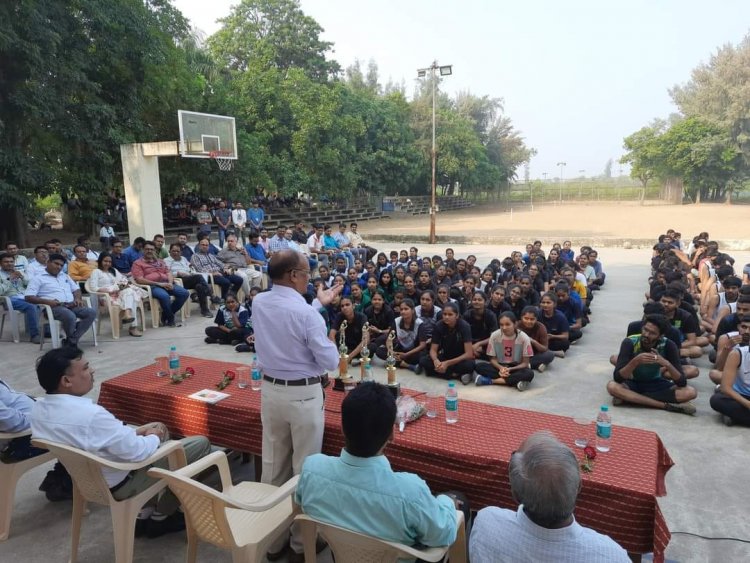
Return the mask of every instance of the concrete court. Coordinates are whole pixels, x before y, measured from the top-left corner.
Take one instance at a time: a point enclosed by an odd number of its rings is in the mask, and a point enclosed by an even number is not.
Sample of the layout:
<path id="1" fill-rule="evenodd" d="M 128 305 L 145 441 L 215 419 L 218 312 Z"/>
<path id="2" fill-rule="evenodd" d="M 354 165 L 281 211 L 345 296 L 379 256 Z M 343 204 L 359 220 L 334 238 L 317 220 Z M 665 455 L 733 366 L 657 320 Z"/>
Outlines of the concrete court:
<path id="1" fill-rule="evenodd" d="M 707 402 L 713 387 L 707 377 L 707 360 L 700 359 L 701 376 L 692 382 L 699 392 L 696 417 L 631 407 L 613 408 L 613 448 L 617 447 L 617 424 L 653 430 L 659 434 L 676 464 L 666 476 L 668 495 L 658 500 L 671 531 L 690 532 L 706 536 L 750 539 L 750 522 L 747 517 L 750 495 L 748 487 L 737 486 L 750 462 L 747 428 L 723 426 Z M 608 276 L 605 288 L 594 297 L 592 321 L 580 343 L 573 347 L 565 360 L 557 359 L 544 374 L 537 374 L 528 391 L 520 393 L 514 389 L 459 386 L 460 397 L 569 416 L 595 416 L 600 404 L 611 403 L 604 387 L 613 372 L 607 358 L 618 349 L 627 322 L 639 317 L 646 281 L 650 251 L 602 248 L 599 252 Z M 0 561 L 61 562 L 69 560 L 70 503 L 48 503 L 37 487 L 48 467 L 44 466 L 26 475 L 19 484 L 9 539 L 0 545 Z M 181 353 L 226 360 L 249 361 L 249 355 L 239 355 L 230 347 L 203 344 L 203 328 L 211 322 L 194 314 L 182 329 L 149 329 L 141 340 L 125 336 L 118 342 L 113 341 L 105 321 L 98 350 L 84 339 L 82 347 L 96 369 L 96 385 L 90 396 L 97 397 L 100 382 L 150 362 L 156 355 L 166 353 L 170 344 L 176 344 Z M 710 541 L 675 533 L 666 553 L 670 561 L 750 561 L 750 544 L 731 541 Z M 41 394 L 32 365 L 39 354 L 37 345 L 9 343 L 7 331 L 0 352 L 5 368 L 1 377 L 16 389 L 33 394 Z M 83 524 L 79 562 L 113 562 L 111 524 L 108 508 L 94 506 Z M 185 558 L 184 534 L 175 534 L 155 540 L 137 539 L 135 545 L 135 562 L 180 562 Z M 481 266 L 493 258 L 507 256 L 512 248 L 505 246 L 455 246 L 457 257 L 475 253 Z M 398 374 L 403 385 L 417 389 L 444 388 L 443 380 L 431 380 L 400 370 Z M 198 560 L 230 561 L 230 554 L 202 543 Z M 419 245 L 421 254 L 443 253 L 444 248 Z M 750 253 L 735 252 L 738 266 L 750 262 Z M 249 466 L 236 467 L 235 477 L 248 475 Z M 401 248 L 393 243 L 373 244 L 380 249 Z M 385 379 L 382 367 L 375 367 L 376 378 Z"/>

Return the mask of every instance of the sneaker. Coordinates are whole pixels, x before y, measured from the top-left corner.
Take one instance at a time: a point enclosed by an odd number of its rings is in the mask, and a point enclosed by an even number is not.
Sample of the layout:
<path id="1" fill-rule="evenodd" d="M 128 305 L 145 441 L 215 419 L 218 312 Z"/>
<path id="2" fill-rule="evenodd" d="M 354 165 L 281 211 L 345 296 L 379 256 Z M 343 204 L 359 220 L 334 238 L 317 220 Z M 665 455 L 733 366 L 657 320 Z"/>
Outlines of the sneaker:
<path id="1" fill-rule="evenodd" d="M 624 404 L 625 402 L 624 400 L 618 397 L 613 397 L 612 400 L 612 405 L 615 406 L 620 406 Z"/>
<path id="2" fill-rule="evenodd" d="M 721 415 L 721 419 L 724 425 L 730 427 L 734 425 L 734 423 L 733 419 L 726 415 Z"/>
<path id="3" fill-rule="evenodd" d="M 525 391 L 528 387 L 529 383 L 528 381 L 519 381 L 516 386 L 519 392 Z"/>
<path id="4" fill-rule="evenodd" d="M 201 311 L 201 315 L 206 318 L 212 318 L 215 316 L 207 309 Z"/>
<path id="5" fill-rule="evenodd" d="M 565 358 L 565 351 L 561 350 L 557 350 L 559 351 L 554 351 L 554 353 L 555 357 L 560 358 Z"/>
<path id="6" fill-rule="evenodd" d="M 34 344 L 38 344 L 41 342 L 41 338 L 40 335 L 36 335 L 31 337 L 30 342 Z"/>
<path id="7" fill-rule="evenodd" d="M 694 415 L 696 412 L 696 408 L 693 403 L 689 402 L 683 403 L 665 403 L 665 408 L 668 412 L 681 413 L 689 415 Z"/>
<path id="8" fill-rule="evenodd" d="M 547 365 L 543 363 L 537 367 L 537 370 L 541 373 L 543 373 L 546 369 Z"/>
<path id="9" fill-rule="evenodd" d="M 245 343 L 241 343 L 243 344 L 238 344 L 235 348 L 236 353 L 237 352 L 253 352 L 254 348 L 249 345 Z"/>
<path id="10" fill-rule="evenodd" d="M 216 296 L 212 296 L 211 299 L 211 303 L 216 304 L 220 304 L 222 301 L 220 297 Z"/>
<path id="11" fill-rule="evenodd" d="M 488 377 L 477 374 L 474 380 L 475 385 L 478 386 L 488 385 L 492 385 L 492 380 Z"/>
<path id="12" fill-rule="evenodd" d="M 173 321 L 169 322 L 165 322 L 165 326 L 172 328 L 181 327 L 182 325 L 182 323 L 178 321 Z"/>
<path id="13" fill-rule="evenodd" d="M 155 520 L 152 518 L 148 521 L 146 534 L 148 538 L 153 539 L 168 534 L 183 530 L 185 529 L 185 521 L 184 514 L 178 511 L 173 514 L 161 520 Z"/>
<path id="14" fill-rule="evenodd" d="M 459 377 L 463 385 L 467 385 L 472 381 L 473 375 L 469 373 L 465 373 L 467 374 L 463 374 Z"/>
<path id="15" fill-rule="evenodd" d="M 214 344 L 218 341 L 215 339 L 208 336 L 204 338 L 204 343 L 209 344 Z"/>
<path id="16" fill-rule="evenodd" d="M 198 297 L 197 293 L 191 293 L 190 296 L 191 302 L 196 303 L 198 302 L 199 296 Z"/>

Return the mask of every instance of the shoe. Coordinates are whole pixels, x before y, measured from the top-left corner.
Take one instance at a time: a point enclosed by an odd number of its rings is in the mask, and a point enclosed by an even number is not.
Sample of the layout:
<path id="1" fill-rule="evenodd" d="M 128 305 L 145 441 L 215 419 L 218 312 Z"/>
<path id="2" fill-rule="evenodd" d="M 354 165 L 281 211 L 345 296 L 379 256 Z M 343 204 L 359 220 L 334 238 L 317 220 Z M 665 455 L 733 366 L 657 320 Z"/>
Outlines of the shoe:
<path id="1" fill-rule="evenodd" d="M 305 560 L 304 553 L 297 553 L 290 548 L 287 559 L 288 563 L 304 563 Z M 319 554 L 329 546 L 322 538 L 317 538 L 316 543 L 316 554 Z"/>
<path id="2" fill-rule="evenodd" d="M 162 520 L 149 519 L 146 526 L 146 534 L 149 539 L 153 539 L 168 534 L 183 530 L 185 529 L 185 521 L 184 514 L 178 511 Z"/>
<path id="3" fill-rule="evenodd" d="M 238 344 L 235 348 L 236 353 L 237 352 L 252 352 L 255 350 L 251 346 L 245 343 L 241 343 L 243 344 Z"/>
<path id="4" fill-rule="evenodd" d="M 696 408 L 692 402 L 687 402 L 683 403 L 665 403 L 665 408 L 668 412 L 681 413 L 689 415 L 694 415 L 696 412 Z"/>
<path id="5" fill-rule="evenodd" d="M 40 335 L 36 335 L 31 337 L 30 342 L 34 344 L 38 344 L 41 342 L 41 338 Z"/>
<path id="6" fill-rule="evenodd" d="M 165 321 L 164 326 L 172 328 L 181 327 L 182 325 L 182 323 L 178 321 L 172 321 L 170 322 L 166 322 Z"/>
<path id="7" fill-rule="evenodd" d="M 547 365 L 543 363 L 537 367 L 538 372 L 543 373 L 546 369 Z"/>
<path id="8" fill-rule="evenodd" d="M 201 315 L 206 318 L 213 318 L 214 315 L 207 309 L 201 311 Z"/>
<path id="9" fill-rule="evenodd" d="M 419 363 L 418 362 L 414 368 L 414 373 L 420 375 L 418 374 L 422 374 L 424 370 L 423 366 Z"/>
<path id="10" fill-rule="evenodd" d="M 121 319 L 121 323 L 124 324 L 129 324 L 136 320 L 135 319 L 134 317 L 124 317 Z"/>
<path id="11" fill-rule="evenodd" d="M 147 535 L 148 525 L 150 518 L 137 518 L 136 521 L 134 537 L 144 537 Z"/>
<path id="12" fill-rule="evenodd" d="M 286 555 L 289 548 L 289 541 L 288 538 L 283 546 L 279 551 L 275 552 L 267 552 L 266 557 L 267 561 L 275 561 L 280 559 Z"/>
<path id="13" fill-rule="evenodd" d="M 554 353 L 555 357 L 560 358 L 565 358 L 565 351 L 561 350 L 557 350 L 559 351 L 554 351 Z"/>
<path id="14" fill-rule="evenodd" d="M 130 328 L 128 332 L 130 336 L 135 337 L 142 337 L 143 335 L 141 331 L 134 327 Z"/>
<path id="15" fill-rule="evenodd" d="M 198 302 L 199 297 L 198 297 L 197 293 L 191 293 L 190 296 L 191 302 L 195 303 Z"/>
<path id="16" fill-rule="evenodd" d="M 463 374 L 459 377 L 463 385 L 468 385 L 472 380 L 473 375 L 469 373 L 465 373 L 467 374 Z"/>
<path id="17" fill-rule="evenodd" d="M 624 404 L 625 402 L 624 400 L 618 397 L 613 397 L 612 400 L 612 405 L 615 406 L 620 406 Z"/>
<path id="18" fill-rule="evenodd" d="M 476 386 L 491 385 L 492 385 L 492 380 L 488 377 L 477 374 L 475 378 L 474 382 Z"/>
<path id="19" fill-rule="evenodd" d="M 721 415 L 721 419 L 724 425 L 730 427 L 734 425 L 734 423 L 733 419 L 726 415 Z"/>
<path id="20" fill-rule="evenodd" d="M 519 381 L 516 386 L 519 392 L 525 391 L 528 387 L 529 383 L 528 381 Z"/>
<path id="21" fill-rule="evenodd" d="M 204 343 L 209 344 L 214 344 L 218 341 L 215 339 L 210 337 L 206 337 L 204 340 Z"/>
<path id="22" fill-rule="evenodd" d="M 211 299 L 211 303 L 216 304 L 220 304 L 222 301 L 220 297 L 216 296 L 212 296 Z"/>

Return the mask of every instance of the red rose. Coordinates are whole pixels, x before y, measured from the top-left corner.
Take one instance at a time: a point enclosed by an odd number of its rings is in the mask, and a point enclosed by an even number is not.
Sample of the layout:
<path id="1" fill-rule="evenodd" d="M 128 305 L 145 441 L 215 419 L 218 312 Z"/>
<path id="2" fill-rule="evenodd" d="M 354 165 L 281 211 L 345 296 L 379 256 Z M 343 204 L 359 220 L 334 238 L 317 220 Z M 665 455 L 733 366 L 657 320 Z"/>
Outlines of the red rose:
<path id="1" fill-rule="evenodd" d="M 229 370 L 224 373 L 225 377 L 230 380 L 234 380 L 236 375 L 234 371 Z"/>
<path id="2" fill-rule="evenodd" d="M 186 368 L 185 369 L 185 373 L 190 376 L 195 375 L 195 371 L 192 367 L 188 367 Z"/>
<path id="3" fill-rule="evenodd" d="M 593 460 L 596 458 L 597 452 L 595 448 L 591 446 L 586 446 L 584 449 L 584 453 L 587 458 L 591 460 Z"/>

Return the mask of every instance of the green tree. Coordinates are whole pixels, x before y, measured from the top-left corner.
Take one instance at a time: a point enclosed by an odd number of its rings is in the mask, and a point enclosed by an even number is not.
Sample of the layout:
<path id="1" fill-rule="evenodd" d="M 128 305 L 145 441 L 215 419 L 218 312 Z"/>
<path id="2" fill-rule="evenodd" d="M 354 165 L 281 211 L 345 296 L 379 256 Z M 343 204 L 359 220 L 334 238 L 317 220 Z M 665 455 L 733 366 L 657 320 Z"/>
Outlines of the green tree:
<path id="1" fill-rule="evenodd" d="M 624 147 L 627 152 L 620 158 L 620 163 L 630 165 L 630 176 L 640 181 L 645 189 L 649 181 L 655 177 L 663 164 L 663 156 L 660 149 L 659 136 L 663 131 L 652 126 L 642 128 L 624 139 Z"/>

